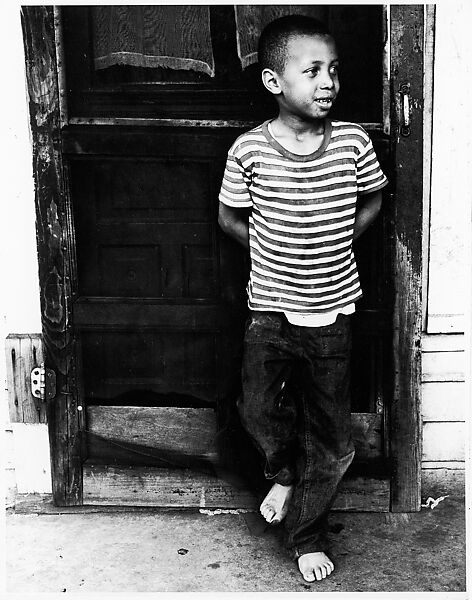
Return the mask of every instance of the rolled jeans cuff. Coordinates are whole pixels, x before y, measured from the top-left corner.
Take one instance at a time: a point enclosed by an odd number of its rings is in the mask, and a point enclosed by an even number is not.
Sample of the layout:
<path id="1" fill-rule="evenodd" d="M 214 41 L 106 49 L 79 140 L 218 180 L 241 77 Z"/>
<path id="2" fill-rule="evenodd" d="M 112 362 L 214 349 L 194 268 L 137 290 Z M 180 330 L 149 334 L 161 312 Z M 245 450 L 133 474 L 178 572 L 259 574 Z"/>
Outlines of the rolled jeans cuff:
<path id="1" fill-rule="evenodd" d="M 299 545 L 288 550 L 293 560 L 297 561 L 302 555 L 312 553 L 320 552 L 329 553 L 330 549 L 330 545 L 328 541 L 322 534 L 317 541 L 312 541 L 308 544 Z"/>
<path id="2" fill-rule="evenodd" d="M 265 474 L 265 478 L 281 485 L 286 486 L 293 485 L 295 481 L 295 475 L 291 469 L 287 467 L 283 467 L 275 474 L 271 474 L 266 469 Z"/>

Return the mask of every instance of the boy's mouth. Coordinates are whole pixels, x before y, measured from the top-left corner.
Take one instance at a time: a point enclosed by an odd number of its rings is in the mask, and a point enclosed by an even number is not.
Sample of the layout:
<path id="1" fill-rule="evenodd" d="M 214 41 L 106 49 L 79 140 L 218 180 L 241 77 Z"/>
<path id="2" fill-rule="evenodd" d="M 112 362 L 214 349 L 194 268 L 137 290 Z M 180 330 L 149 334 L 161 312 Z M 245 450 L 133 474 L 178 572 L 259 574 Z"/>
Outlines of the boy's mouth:
<path id="1" fill-rule="evenodd" d="M 332 97 L 325 97 L 323 98 L 315 98 L 314 101 L 318 104 L 324 108 L 330 108 L 332 105 L 334 98 Z"/>

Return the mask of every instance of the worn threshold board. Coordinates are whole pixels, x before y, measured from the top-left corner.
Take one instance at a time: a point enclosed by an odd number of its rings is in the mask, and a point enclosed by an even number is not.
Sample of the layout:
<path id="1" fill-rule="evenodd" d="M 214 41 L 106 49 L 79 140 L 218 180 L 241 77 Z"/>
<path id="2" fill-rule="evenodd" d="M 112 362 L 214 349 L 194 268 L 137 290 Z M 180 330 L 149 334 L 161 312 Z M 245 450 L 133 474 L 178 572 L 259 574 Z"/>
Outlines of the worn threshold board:
<path id="1" fill-rule="evenodd" d="M 210 509 L 240 509 L 255 510 L 259 507 L 256 497 L 248 490 L 225 479 L 188 470 L 167 469 L 148 466 L 128 466 L 105 464 L 98 462 L 86 461 L 83 466 L 83 506 L 114 506 Z M 343 480 L 333 507 L 334 511 L 390 512 L 390 478 L 385 475 L 370 476 L 352 475 Z"/>

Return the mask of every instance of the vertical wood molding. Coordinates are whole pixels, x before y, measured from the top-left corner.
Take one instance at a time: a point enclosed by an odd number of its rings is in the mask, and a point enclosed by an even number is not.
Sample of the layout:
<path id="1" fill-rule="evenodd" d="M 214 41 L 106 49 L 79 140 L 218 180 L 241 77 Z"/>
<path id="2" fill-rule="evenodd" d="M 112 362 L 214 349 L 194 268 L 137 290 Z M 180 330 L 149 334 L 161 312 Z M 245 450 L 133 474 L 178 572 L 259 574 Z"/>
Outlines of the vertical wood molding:
<path id="1" fill-rule="evenodd" d="M 421 502 L 421 464 L 422 448 L 421 397 L 422 263 L 423 194 L 423 41 L 424 6 L 420 5 L 391 5 L 391 49 L 392 147 L 395 164 L 394 199 L 393 211 L 395 292 L 394 315 L 394 390 L 391 411 L 391 452 L 393 472 L 392 480 L 391 511 L 396 512 L 419 511 Z M 405 137 L 401 134 L 402 112 L 402 97 L 400 90 L 403 84 L 410 84 L 411 112 L 411 134 Z"/>
<path id="2" fill-rule="evenodd" d="M 436 5 L 425 5 L 425 45 L 424 68 L 424 136 L 423 191 L 423 285 L 422 329 L 426 332 L 428 313 L 428 287 L 430 242 L 431 200 L 432 154 L 433 116 L 434 63 L 436 10 Z"/>
<path id="3" fill-rule="evenodd" d="M 39 266 L 42 329 L 45 365 L 57 373 L 57 395 L 47 406 L 47 416 L 49 427 L 53 497 L 57 505 L 74 505 L 82 502 L 82 475 L 80 449 L 80 439 L 77 414 L 77 399 L 71 392 L 74 377 L 73 342 L 70 327 L 70 286 L 72 262 L 70 255 L 70 240 L 67 203 L 64 185 L 60 132 L 59 88 L 58 84 L 54 22 L 54 10 L 52 6 L 23 6 L 21 10 L 26 66 L 26 73 L 33 152 L 33 169 L 35 185 L 36 229 Z"/>

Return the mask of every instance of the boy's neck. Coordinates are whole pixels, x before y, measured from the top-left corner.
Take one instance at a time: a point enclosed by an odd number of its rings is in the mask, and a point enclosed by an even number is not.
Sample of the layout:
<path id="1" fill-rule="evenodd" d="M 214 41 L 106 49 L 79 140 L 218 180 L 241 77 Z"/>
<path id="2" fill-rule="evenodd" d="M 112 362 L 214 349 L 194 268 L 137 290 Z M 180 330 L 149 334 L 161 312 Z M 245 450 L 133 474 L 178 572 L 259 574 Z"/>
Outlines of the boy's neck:
<path id="1" fill-rule="evenodd" d="M 292 137 L 295 139 L 302 139 L 306 137 L 310 137 L 323 136 L 325 129 L 325 119 L 319 119 L 307 121 L 299 118 L 298 116 L 279 113 L 279 115 L 272 122 L 272 129 L 275 135 L 278 135 L 282 137 Z"/>
<path id="2" fill-rule="evenodd" d="M 280 115 L 270 123 L 270 132 L 275 139 L 287 150 L 296 154 L 303 155 L 310 155 L 322 145 L 325 131 L 325 119 L 314 120 L 309 122 L 301 120 L 297 118 L 286 118 Z"/>

